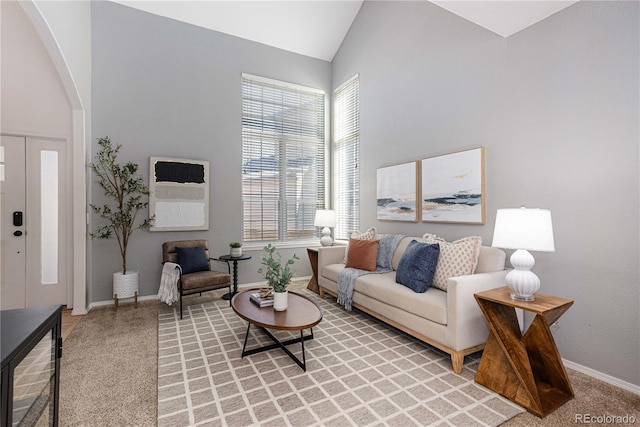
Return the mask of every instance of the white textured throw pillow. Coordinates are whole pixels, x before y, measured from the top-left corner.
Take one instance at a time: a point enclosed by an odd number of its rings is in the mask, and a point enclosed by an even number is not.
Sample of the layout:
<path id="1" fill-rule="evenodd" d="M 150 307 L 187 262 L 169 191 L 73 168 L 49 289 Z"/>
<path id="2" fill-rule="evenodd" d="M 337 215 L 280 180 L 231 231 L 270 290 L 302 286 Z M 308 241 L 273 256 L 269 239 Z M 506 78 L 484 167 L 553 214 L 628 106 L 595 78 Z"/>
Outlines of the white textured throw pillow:
<path id="1" fill-rule="evenodd" d="M 377 234 L 377 229 L 374 227 L 370 227 L 366 232 L 362 233 L 358 231 L 353 231 L 350 237 L 353 239 L 364 240 L 379 240 L 379 236 Z"/>
<path id="2" fill-rule="evenodd" d="M 432 286 L 447 292 L 447 278 L 473 274 L 475 272 L 482 243 L 481 237 L 475 236 L 466 237 L 453 242 L 447 242 L 443 239 L 433 234 L 428 233 L 423 236 L 425 243 L 438 243 L 440 246 L 440 253 Z"/>

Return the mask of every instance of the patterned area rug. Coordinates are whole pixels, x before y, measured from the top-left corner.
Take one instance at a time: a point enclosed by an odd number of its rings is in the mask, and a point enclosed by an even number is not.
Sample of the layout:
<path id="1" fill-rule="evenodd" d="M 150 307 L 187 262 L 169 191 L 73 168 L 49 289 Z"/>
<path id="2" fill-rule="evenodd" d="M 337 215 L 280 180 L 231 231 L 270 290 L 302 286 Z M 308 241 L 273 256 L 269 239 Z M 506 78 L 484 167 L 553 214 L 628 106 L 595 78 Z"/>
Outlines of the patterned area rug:
<path id="1" fill-rule="evenodd" d="M 241 358 L 241 354 L 247 323 L 233 312 L 227 301 L 219 300 L 188 306 L 183 320 L 179 320 L 179 311 L 174 309 L 159 314 L 158 347 L 158 426 L 185 426 L 189 425 L 226 426 L 370 426 L 496 426 L 524 410 L 472 381 L 480 359 L 478 354 L 467 357 L 462 375 L 453 374 L 448 356 L 429 346 L 358 311 L 347 312 L 332 299 L 321 300 L 315 293 L 305 290 L 299 292 L 318 302 L 323 311 L 323 321 L 313 329 L 314 339 L 305 342 L 307 369 L 306 373 L 279 348 Z M 271 343 L 270 338 L 252 326 L 247 349 Z M 273 332 L 280 339 L 299 337 L 299 333 Z M 300 358 L 300 343 L 287 347 Z"/>

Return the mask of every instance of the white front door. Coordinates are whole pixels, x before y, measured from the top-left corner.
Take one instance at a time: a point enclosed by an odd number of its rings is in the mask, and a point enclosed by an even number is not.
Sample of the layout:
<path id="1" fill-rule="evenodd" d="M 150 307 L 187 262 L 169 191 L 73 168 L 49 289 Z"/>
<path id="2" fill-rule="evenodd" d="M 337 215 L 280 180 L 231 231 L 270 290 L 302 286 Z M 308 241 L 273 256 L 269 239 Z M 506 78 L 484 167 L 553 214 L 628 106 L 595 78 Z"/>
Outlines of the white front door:
<path id="1" fill-rule="evenodd" d="M 1 264 L 0 285 L 0 302 L 2 310 L 58 304 L 67 304 L 67 269 L 68 261 L 67 250 L 66 141 L 57 139 L 8 136 L 3 135 L 0 151 L 0 212 L 2 216 L 0 260 Z"/>

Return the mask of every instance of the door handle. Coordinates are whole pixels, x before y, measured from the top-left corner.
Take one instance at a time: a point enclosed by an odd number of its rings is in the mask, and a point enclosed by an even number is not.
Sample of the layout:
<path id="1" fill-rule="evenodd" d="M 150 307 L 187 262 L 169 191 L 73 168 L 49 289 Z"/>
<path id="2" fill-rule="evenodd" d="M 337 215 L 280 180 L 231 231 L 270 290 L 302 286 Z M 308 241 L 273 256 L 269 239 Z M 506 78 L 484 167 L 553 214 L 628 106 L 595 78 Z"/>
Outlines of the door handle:
<path id="1" fill-rule="evenodd" d="M 17 237 L 19 237 L 23 235 L 23 232 L 19 230 L 16 231 L 12 234 Z"/>

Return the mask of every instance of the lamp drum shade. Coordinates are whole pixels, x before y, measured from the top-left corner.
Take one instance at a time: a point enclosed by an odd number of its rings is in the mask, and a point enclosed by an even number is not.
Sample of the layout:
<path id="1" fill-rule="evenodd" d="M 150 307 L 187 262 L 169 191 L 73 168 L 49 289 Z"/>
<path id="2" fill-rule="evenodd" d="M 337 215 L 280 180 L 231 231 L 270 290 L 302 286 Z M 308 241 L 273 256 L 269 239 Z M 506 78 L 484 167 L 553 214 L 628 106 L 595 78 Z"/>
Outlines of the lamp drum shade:
<path id="1" fill-rule="evenodd" d="M 336 223 L 336 214 L 334 210 L 316 210 L 314 222 L 314 226 L 319 227 L 335 227 Z"/>
<path id="2" fill-rule="evenodd" d="M 549 210 L 543 209 L 522 207 L 518 208 L 498 209 L 497 212 L 493 237 L 492 246 L 507 249 L 520 249 L 545 252 L 555 252 L 554 239 L 552 225 L 551 214 Z"/>

